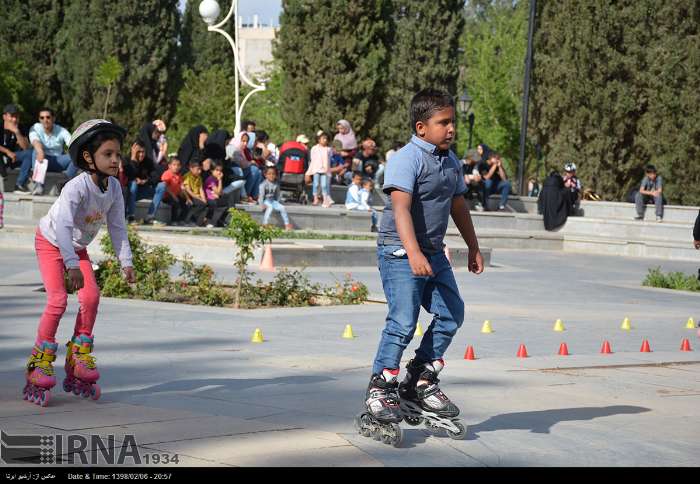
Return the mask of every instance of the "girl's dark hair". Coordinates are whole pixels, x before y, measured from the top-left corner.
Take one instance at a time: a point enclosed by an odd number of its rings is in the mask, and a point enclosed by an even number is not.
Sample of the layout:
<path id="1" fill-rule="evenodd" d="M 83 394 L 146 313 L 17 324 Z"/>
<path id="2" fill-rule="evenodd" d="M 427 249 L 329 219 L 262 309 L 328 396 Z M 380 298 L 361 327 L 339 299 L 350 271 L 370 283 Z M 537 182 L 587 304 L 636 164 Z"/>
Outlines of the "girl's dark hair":
<path id="1" fill-rule="evenodd" d="M 322 136 L 323 137 L 325 136 L 330 142 L 331 138 L 330 136 L 327 132 L 323 131 L 316 136 L 316 141 L 319 142 Z"/>
<path id="2" fill-rule="evenodd" d="M 102 132 L 96 134 L 92 139 L 81 147 L 78 158 L 76 163 L 79 168 L 86 171 L 92 171 L 84 157 L 84 152 L 87 151 L 90 155 L 94 162 L 96 152 L 103 143 L 109 140 L 117 140 L 121 145 L 121 138 L 113 132 Z"/>
<path id="3" fill-rule="evenodd" d="M 223 171 L 223 164 L 221 161 L 217 160 L 212 160 L 211 169 L 212 171 L 218 168 L 222 169 Z"/>
<path id="4" fill-rule="evenodd" d="M 416 132 L 416 122 L 425 122 L 433 116 L 439 110 L 451 107 L 454 108 L 454 100 L 448 93 L 434 89 L 428 88 L 420 91 L 416 94 L 411 101 L 410 108 L 410 113 L 411 128 L 414 133 Z"/>

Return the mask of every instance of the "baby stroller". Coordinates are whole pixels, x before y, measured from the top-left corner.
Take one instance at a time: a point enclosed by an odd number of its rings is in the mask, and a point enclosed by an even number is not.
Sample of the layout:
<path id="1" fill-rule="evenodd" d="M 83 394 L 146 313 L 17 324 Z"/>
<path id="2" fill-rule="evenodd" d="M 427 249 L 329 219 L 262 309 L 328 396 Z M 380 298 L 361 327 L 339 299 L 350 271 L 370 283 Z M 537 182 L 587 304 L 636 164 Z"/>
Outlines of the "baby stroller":
<path id="1" fill-rule="evenodd" d="M 305 173 L 308 168 L 309 160 L 309 155 L 308 150 L 304 144 L 294 141 L 287 141 L 281 146 L 278 164 L 278 170 L 280 174 L 280 191 L 291 192 L 291 198 L 286 199 L 305 205 L 308 204 L 308 197 L 305 186 Z"/>

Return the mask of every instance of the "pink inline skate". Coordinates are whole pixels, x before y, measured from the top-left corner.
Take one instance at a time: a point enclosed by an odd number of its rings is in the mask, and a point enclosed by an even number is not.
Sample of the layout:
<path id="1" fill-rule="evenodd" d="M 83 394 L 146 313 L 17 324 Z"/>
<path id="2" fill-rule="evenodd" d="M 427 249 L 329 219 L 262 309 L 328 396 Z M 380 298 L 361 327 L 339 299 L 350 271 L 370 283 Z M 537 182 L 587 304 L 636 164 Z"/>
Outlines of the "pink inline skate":
<path id="1" fill-rule="evenodd" d="M 91 398 L 95 400 L 99 399 L 101 393 L 99 385 L 95 382 L 99 379 L 99 373 L 95 364 L 95 359 L 92 355 L 94 337 L 82 334 L 73 337 L 67 344 L 68 349 L 65 362 L 66 377 L 63 382 L 63 388 L 65 392 L 72 392 L 76 395 L 82 395 L 83 398 Z"/>
<path id="2" fill-rule="evenodd" d="M 52 363 L 55 361 L 58 344 L 46 341 L 37 341 L 33 349 L 26 368 L 26 378 L 27 382 L 23 390 L 23 398 L 42 407 L 46 407 L 50 401 L 51 395 L 50 389 L 56 385 L 56 381 L 54 369 Z"/>

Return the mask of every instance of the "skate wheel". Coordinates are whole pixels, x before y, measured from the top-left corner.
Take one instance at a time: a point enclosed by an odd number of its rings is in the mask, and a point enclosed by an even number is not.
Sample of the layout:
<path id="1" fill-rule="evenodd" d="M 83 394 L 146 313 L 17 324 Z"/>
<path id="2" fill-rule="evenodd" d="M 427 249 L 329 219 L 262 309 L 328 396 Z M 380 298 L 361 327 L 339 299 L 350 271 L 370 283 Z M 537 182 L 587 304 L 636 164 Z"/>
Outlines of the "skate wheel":
<path id="1" fill-rule="evenodd" d="M 366 437 L 370 437 L 373 425 L 370 417 L 366 414 L 362 414 L 359 418 L 359 432 L 362 436 Z"/>
<path id="2" fill-rule="evenodd" d="M 371 427 L 370 428 L 370 435 L 373 439 L 377 441 L 381 441 L 382 437 L 382 431 L 379 425 L 373 423 Z"/>
<path id="3" fill-rule="evenodd" d="M 84 386 L 82 389 L 81 393 L 81 397 L 86 399 L 90 397 L 91 393 L 91 390 L 89 386 Z"/>
<path id="4" fill-rule="evenodd" d="M 403 436 L 403 432 L 398 424 L 390 424 L 383 427 L 382 440 L 383 443 L 394 446 L 395 447 L 399 447 L 402 441 Z"/>
<path id="5" fill-rule="evenodd" d="M 93 384 L 91 390 L 91 395 L 90 395 L 92 400 L 97 400 L 100 398 L 101 394 L 101 389 L 99 385 L 97 384 Z"/>
<path id="6" fill-rule="evenodd" d="M 80 395 L 82 391 L 81 385 L 78 383 L 77 383 L 73 385 L 72 391 L 75 396 Z"/>
<path id="7" fill-rule="evenodd" d="M 451 423 L 459 429 L 459 431 L 457 432 L 453 432 L 447 429 L 447 433 L 450 438 L 454 440 L 462 440 L 466 436 L 467 430 L 465 426 L 460 422 L 456 421 L 454 421 Z"/>
<path id="8" fill-rule="evenodd" d="M 26 385 L 25 386 L 23 389 L 23 400 L 28 400 L 29 398 L 29 387 L 30 386 Z"/>
<path id="9" fill-rule="evenodd" d="M 421 417 L 410 417 L 404 416 L 404 420 L 408 425 L 412 426 L 416 426 L 420 425 L 425 420 Z"/>
<path id="10" fill-rule="evenodd" d="M 40 400 L 36 402 L 42 407 L 47 407 L 49 403 L 51 396 L 51 392 L 47 390 L 40 393 Z"/>
<path id="11" fill-rule="evenodd" d="M 68 393 L 72 392 L 73 388 L 73 386 L 71 383 L 68 379 L 64 379 L 63 384 L 63 390 Z"/>

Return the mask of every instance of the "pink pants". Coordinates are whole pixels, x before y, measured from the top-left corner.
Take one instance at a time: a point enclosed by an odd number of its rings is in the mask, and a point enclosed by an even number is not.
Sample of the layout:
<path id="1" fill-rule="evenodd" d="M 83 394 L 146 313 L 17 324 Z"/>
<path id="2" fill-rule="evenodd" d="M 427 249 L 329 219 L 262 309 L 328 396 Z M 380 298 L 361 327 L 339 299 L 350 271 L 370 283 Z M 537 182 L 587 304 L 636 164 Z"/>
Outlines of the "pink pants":
<path id="1" fill-rule="evenodd" d="M 42 236 L 39 230 L 36 231 L 35 246 L 40 270 L 47 296 L 47 304 L 41 317 L 38 330 L 38 341 L 56 342 L 55 337 L 60 321 L 67 307 L 67 293 L 64 283 L 64 276 L 66 269 L 59 248 L 53 245 Z M 84 281 L 84 287 L 78 291 L 78 299 L 80 306 L 75 325 L 74 336 L 80 334 L 91 335 L 96 318 L 99 301 L 99 290 L 88 254 L 86 250 L 76 252 L 80 260 L 80 268 Z"/>

